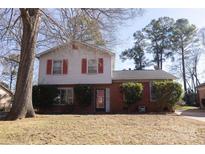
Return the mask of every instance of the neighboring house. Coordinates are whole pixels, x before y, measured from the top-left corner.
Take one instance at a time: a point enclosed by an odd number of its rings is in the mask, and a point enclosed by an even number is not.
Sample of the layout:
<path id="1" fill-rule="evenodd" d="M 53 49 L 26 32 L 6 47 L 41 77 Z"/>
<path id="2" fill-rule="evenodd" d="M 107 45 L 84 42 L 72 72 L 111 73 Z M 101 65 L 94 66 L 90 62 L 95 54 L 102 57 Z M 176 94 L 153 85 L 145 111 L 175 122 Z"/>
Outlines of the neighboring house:
<path id="1" fill-rule="evenodd" d="M 12 103 L 13 93 L 7 88 L 1 84 L 0 85 L 0 111 L 6 111 L 6 112 L 10 111 L 10 110 Z"/>
<path id="2" fill-rule="evenodd" d="M 200 84 L 197 89 L 198 93 L 198 97 L 200 105 L 201 108 L 204 109 L 205 109 L 205 83 L 201 84 Z"/>
<path id="3" fill-rule="evenodd" d="M 144 85 L 143 96 L 141 101 L 131 106 L 130 112 L 136 112 L 139 106 L 145 106 L 147 111 L 156 111 L 157 107 L 156 103 L 152 99 L 152 95 L 151 90 L 152 86 L 152 81 L 159 80 L 172 80 L 176 79 L 176 77 L 162 70 L 144 70 L 138 71 L 130 70 L 116 71 L 114 70 L 115 60 L 115 54 L 109 50 L 101 47 L 77 41 L 71 41 L 71 42 L 48 50 L 41 53 L 36 56 L 39 58 L 39 74 L 38 85 L 51 85 L 55 86 L 59 89 L 60 93 L 60 98 L 67 101 L 62 101 L 62 105 L 57 105 L 53 106 L 52 111 L 49 109 L 52 112 L 59 112 L 61 113 L 68 112 L 70 107 L 74 113 L 96 113 L 100 111 L 102 113 L 122 113 L 126 111 L 124 107 L 123 99 L 123 95 L 121 91 L 120 86 L 123 82 L 140 82 Z M 93 97 L 91 105 L 86 108 L 81 108 L 76 101 L 74 91 L 74 87 L 78 84 L 90 84 L 94 89 Z"/>

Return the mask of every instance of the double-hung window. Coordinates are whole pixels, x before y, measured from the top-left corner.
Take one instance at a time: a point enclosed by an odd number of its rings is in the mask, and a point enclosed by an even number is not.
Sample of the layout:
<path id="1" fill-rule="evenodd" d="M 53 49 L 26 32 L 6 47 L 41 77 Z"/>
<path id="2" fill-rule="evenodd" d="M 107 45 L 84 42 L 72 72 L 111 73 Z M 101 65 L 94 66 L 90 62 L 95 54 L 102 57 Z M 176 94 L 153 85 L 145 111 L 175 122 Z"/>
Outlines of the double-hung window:
<path id="1" fill-rule="evenodd" d="M 53 63 L 53 74 L 57 74 L 55 75 L 59 74 L 62 74 L 62 60 L 54 60 Z"/>
<path id="2" fill-rule="evenodd" d="M 97 60 L 95 59 L 89 59 L 88 62 L 88 74 L 96 74 L 97 72 Z"/>
<path id="3" fill-rule="evenodd" d="M 73 104 L 73 97 L 74 99 L 73 94 L 73 88 L 61 88 L 63 89 L 59 89 L 59 100 L 58 104 L 69 104 L 69 105 Z"/>

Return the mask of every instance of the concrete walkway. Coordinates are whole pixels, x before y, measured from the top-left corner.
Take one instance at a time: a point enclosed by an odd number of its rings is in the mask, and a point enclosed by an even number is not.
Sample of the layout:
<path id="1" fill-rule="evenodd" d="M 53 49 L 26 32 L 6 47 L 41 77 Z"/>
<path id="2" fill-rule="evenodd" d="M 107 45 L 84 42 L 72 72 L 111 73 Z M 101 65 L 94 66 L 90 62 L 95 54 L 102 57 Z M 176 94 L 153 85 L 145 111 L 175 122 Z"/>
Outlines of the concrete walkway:
<path id="1" fill-rule="evenodd" d="M 176 114 L 187 118 L 194 119 L 196 120 L 205 122 L 205 110 L 195 109 L 192 109 L 188 110 L 176 110 L 175 112 Z"/>

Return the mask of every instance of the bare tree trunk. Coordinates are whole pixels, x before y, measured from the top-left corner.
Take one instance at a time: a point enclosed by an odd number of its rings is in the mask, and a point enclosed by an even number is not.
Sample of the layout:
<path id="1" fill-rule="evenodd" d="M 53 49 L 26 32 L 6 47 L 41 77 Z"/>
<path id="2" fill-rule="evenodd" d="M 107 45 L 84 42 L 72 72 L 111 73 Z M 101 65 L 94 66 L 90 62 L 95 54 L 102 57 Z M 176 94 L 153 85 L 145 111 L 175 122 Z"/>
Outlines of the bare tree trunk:
<path id="1" fill-rule="evenodd" d="M 10 78 L 9 89 L 12 90 L 12 85 L 13 79 L 13 75 L 11 75 Z"/>
<path id="2" fill-rule="evenodd" d="M 192 87 L 190 83 L 186 80 L 186 84 L 188 85 L 188 89 L 192 89 Z"/>
<path id="3" fill-rule="evenodd" d="M 21 52 L 20 61 L 17 79 L 15 96 L 14 97 L 14 104 L 13 102 L 12 108 L 7 118 L 8 120 L 12 120 L 21 119 L 27 117 L 33 117 L 36 115 L 35 114 L 32 103 L 32 89 L 33 69 L 35 57 L 35 50 L 37 37 L 40 23 L 40 18 L 41 14 L 39 9 L 34 8 L 32 9 L 20 9 L 22 22 L 23 22 L 23 34 L 21 42 Z"/>
<path id="4" fill-rule="evenodd" d="M 159 56 L 159 52 L 157 50 L 157 56 L 156 54 L 157 58 L 157 68 L 159 71 L 160 67 L 160 61 Z"/>
<path id="5" fill-rule="evenodd" d="M 140 59 L 140 66 L 139 70 L 142 70 L 142 59 Z"/>
<path id="6" fill-rule="evenodd" d="M 161 50 L 160 57 L 160 61 L 161 65 L 160 68 L 162 71 L 163 63 L 163 54 Z"/>
<path id="7" fill-rule="evenodd" d="M 198 73 L 197 68 L 197 59 L 195 62 L 194 70 L 194 74 L 196 82 L 196 86 L 197 88 L 200 84 L 198 77 L 198 75 L 197 71 Z"/>
<path id="8" fill-rule="evenodd" d="M 182 67 L 183 81 L 184 85 L 185 97 L 185 101 L 187 101 L 187 96 L 186 98 L 187 92 L 186 79 L 185 65 L 185 61 L 184 52 L 183 44 L 181 49 L 182 51 Z"/>
<path id="9" fill-rule="evenodd" d="M 157 58 L 156 56 L 157 60 L 157 68 L 159 71 L 160 67 L 160 56 L 159 49 L 157 49 L 157 55 L 156 53 Z M 158 46 L 158 43 L 156 41 L 156 46 Z"/>
<path id="10" fill-rule="evenodd" d="M 194 74 L 191 75 L 192 84 L 193 88 L 192 88 L 195 93 L 196 93 L 196 87 L 195 83 Z"/>
<path id="11" fill-rule="evenodd" d="M 10 66 L 10 72 L 11 72 L 10 76 L 10 80 L 9 87 L 11 91 L 12 88 L 13 77 L 12 70 L 12 66 Z"/>

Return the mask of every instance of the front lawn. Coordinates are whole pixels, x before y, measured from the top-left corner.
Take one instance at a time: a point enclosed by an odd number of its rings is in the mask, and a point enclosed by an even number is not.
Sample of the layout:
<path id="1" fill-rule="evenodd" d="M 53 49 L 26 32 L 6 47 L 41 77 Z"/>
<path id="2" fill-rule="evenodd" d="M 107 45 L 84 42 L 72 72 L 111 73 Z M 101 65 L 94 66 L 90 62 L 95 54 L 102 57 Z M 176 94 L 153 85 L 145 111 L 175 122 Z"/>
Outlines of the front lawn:
<path id="1" fill-rule="evenodd" d="M 173 115 L 45 115 L 47 116 L 38 115 L 37 118 L 20 120 L 16 121 L 0 121 L 0 144 L 205 144 L 205 123 L 196 121 Z"/>

